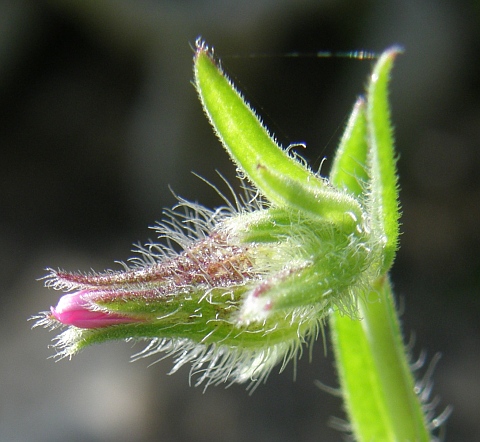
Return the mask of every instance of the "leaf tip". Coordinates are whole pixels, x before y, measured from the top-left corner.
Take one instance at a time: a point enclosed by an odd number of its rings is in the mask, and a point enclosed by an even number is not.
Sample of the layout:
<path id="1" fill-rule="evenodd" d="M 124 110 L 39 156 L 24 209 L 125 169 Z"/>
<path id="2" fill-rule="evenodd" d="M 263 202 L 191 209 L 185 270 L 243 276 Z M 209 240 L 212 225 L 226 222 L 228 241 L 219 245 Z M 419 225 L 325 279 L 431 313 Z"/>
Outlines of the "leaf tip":
<path id="1" fill-rule="evenodd" d="M 214 52 L 214 48 L 209 46 L 207 42 L 200 36 L 198 36 L 195 41 L 194 56 L 194 66 L 196 66 L 200 58 L 206 58 L 211 62 L 215 64 Z"/>
<path id="2" fill-rule="evenodd" d="M 208 45 L 204 39 L 200 36 L 198 36 L 195 41 L 195 49 L 194 49 L 196 58 L 200 53 L 206 53 L 210 52 L 210 49 Z"/>
<path id="3" fill-rule="evenodd" d="M 400 45 L 393 45 L 385 50 L 384 52 L 384 56 L 389 57 L 395 58 L 396 56 L 404 53 L 405 51 L 405 49 Z"/>

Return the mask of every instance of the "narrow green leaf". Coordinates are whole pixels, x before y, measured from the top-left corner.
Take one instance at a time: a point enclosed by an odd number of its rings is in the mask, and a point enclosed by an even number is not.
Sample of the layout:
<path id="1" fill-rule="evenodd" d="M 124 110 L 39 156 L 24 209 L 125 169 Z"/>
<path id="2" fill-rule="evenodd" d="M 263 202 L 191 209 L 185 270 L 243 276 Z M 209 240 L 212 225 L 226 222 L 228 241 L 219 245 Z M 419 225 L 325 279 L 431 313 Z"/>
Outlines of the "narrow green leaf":
<path id="1" fill-rule="evenodd" d="M 321 188 L 317 186 L 309 186 L 292 179 L 288 175 L 284 175 L 269 167 L 260 164 L 257 168 L 258 176 L 264 186 L 277 189 L 282 189 L 278 195 L 276 202 L 302 212 L 306 212 L 310 215 L 318 216 L 334 222 L 338 226 L 345 226 L 348 230 L 353 231 L 355 226 L 362 220 L 362 210 L 358 201 L 347 193 L 339 192 L 326 185 Z"/>
<path id="2" fill-rule="evenodd" d="M 355 104 L 344 133 L 336 152 L 330 174 L 331 183 L 341 189 L 345 189 L 350 193 L 356 196 L 360 196 L 364 193 L 368 180 L 366 165 L 367 161 L 367 152 L 368 148 L 367 143 L 366 105 L 364 97 L 360 97 Z"/>
<path id="3" fill-rule="evenodd" d="M 195 84 L 204 109 L 218 137 L 238 167 L 273 204 L 280 206 L 287 206 L 310 214 L 324 216 L 332 212 L 331 218 L 345 220 L 347 224 L 352 224 L 348 214 L 353 212 L 354 218 L 361 219 L 360 205 L 353 199 L 331 187 L 323 180 L 291 156 L 279 146 L 215 61 L 210 51 L 202 42 L 198 42 L 194 65 Z"/>
<path id="4" fill-rule="evenodd" d="M 399 48 L 393 48 L 383 53 L 376 65 L 372 74 L 368 89 L 367 106 L 368 142 L 369 146 L 368 163 L 368 173 L 370 177 L 370 190 L 368 196 L 368 208 L 372 221 L 372 229 L 384 244 L 384 256 L 383 271 L 386 272 L 392 265 L 398 245 L 399 227 L 399 216 L 398 187 L 394 146 L 393 131 L 390 120 L 390 112 L 388 100 L 388 88 L 389 78 L 395 57 L 401 52 Z"/>
<path id="5" fill-rule="evenodd" d="M 429 441 L 430 437 L 420 402 L 414 391 L 414 380 L 410 370 L 402 339 L 399 323 L 388 278 L 384 277 L 377 281 L 373 291 L 366 293 L 358 299 L 359 321 L 334 310 L 330 316 L 330 326 L 340 384 L 353 435 L 358 442 L 377 441 Z M 396 246 L 398 215 L 393 139 L 389 121 L 389 111 L 386 91 L 388 76 L 394 56 L 399 50 L 392 50 L 383 55 L 374 70 L 372 81 L 375 85 L 370 85 L 368 99 L 373 99 L 373 104 L 367 102 L 370 134 L 367 139 L 364 113 L 365 105 L 362 98 L 356 103 L 329 176 L 333 185 L 346 188 L 352 194 L 359 195 L 366 190 L 369 196 L 372 191 L 377 204 L 389 200 L 387 206 L 373 207 L 377 230 L 371 233 L 373 238 L 378 234 L 385 235 L 384 218 L 389 218 L 390 239 Z M 359 183 L 365 180 L 369 183 L 365 190 Z M 390 242 L 390 262 L 392 257 Z M 390 191 L 381 188 L 385 185 Z"/>
<path id="6" fill-rule="evenodd" d="M 195 83 L 202 103 L 209 119 L 222 143 L 235 162 L 255 184 L 259 176 L 257 168 L 259 164 L 268 164 L 280 173 L 287 175 L 300 182 L 307 184 L 312 181 L 318 181 L 318 186 L 322 185 L 321 181 L 310 171 L 289 155 L 277 144 L 251 108 L 246 102 L 222 70 L 216 63 L 207 47 L 200 44 L 197 49 L 194 66 Z"/>

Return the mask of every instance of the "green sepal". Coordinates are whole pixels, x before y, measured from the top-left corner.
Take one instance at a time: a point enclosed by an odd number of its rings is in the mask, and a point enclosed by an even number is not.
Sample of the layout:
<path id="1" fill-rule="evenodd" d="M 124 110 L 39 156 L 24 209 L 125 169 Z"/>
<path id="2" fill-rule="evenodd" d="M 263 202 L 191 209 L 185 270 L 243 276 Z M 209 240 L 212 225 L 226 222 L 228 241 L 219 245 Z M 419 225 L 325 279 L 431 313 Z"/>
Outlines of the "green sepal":
<path id="1" fill-rule="evenodd" d="M 177 290 L 165 295 L 160 295 L 153 297 L 146 297 L 138 296 L 135 292 L 126 296 L 118 296 L 114 298 L 105 300 L 98 300 L 94 302 L 100 309 L 112 313 L 116 313 L 137 318 L 142 318 L 147 321 L 158 321 L 159 319 L 166 324 L 173 323 L 182 322 L 196 311 L 205 295 L 205 291 L 197 288 L 191 288 L 188 292 Z M 229 289 L 221 288 L 217 288 L 210 291 L 209 297 L 215 297 L 216 312 L 231 309 L 245 291 L 243 286 L 233 286 Z"/>
<path id="2" fill-rule="evenodd" d="M 298 220 L 298 216 L 295 217 L 293 212 L 284 208 L 274 207 L 238 215 L 230 219 L 227 223 L 227 227 L 236 237 L 238 242 L 242 244 L 251 243 L 270 243 L 278 241 L 289 236 L 291 231 L 291 226 Z"/>
<path id="3" fill-rule="evenodd" d="M 306 319 L 298 323 L 298 327 L 292 327 L 292 318 L 282 312 L 272 314 L 264 321 L 260 323 L 241 324 L 238 320 L 238 303 L 236 298 L 244 295 L 248 287 L 238 286 L 230 290 L 220 289 L 212 290 L 211 298 L 204 297 L 200 300 L 183 300 L 175 311 L 171 311 L 166 315 L 144 321 L 116 325 L 100 328 L 86 329 L 70 327 L 57 338 L 59 347 L 64 349 L 58 353 L 61 357 L 70 356 L 91 345 L 113 340 L 126 340 L 167 339 L 178 340 L 187 339 L 193 343 L 204 345 L 223 345 L 239 351 L 246 350 L 261 351 L 275 345 L 285 345 L 294 348 L 303 342 L 299 337 L 299 333 L 307 336 L 318 322 L 318 314 L 305 315 Z"/>
<path id="4" fill-rule="evenodd" d="M 352 316 L 356 316 L 356 307 L 355 291 L 369 285 L 378 275 L 379 250 L 369 248 L 367 235 L 347 234 L 328 223 L 318 224 L 310 218 L 299 219 L 289 227 L 289 236 L 280 237 L 275 248 L 258 246 L 258 255 L 267 260 L 272 268 L 276 265 L 276 271 L 269 271 L 269 277 L 264 279 L 255 289 L 249 292 L 241 307 L 240 317 L 243 322 L 260 321 L 277 312 L 287 312 L 309 306 L 322 307 L 322 317 L 328 313 L 331 307 L 335 307 Z"/>

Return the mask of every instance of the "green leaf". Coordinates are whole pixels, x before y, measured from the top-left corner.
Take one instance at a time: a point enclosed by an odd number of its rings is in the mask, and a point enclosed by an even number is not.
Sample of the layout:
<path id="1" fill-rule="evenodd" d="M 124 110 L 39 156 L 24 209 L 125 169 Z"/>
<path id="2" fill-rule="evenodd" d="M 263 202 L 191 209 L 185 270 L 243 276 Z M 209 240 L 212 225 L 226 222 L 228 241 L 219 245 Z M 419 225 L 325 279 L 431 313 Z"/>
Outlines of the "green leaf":
<path id="1" fill-rule="evenodd" d="M 262 183 L 273 189 L 280 189 L 275 202 L 295 210 L 311 215 L 332 221 L 339 227 L 341 226 L 352 232 L 355 227 L 362 219 L 362 209 L 357 200 L 346 193 L 337 191 L 326 185 L 321 188 L 304 184 L 267 166 L 260 164 L 257 171 L 258 175 L 262 179 Z"/>
<path id="2" fill-rule="evenodd" d="M 279 146 L 215 61 L 204 43 L 198 41 L 194 64 L 195 84 L 204 109 L 219 139 L 236 164 L 264 195 L 272 203 L 281 207 L 290 207 L 308 214 L 340 221 L 348 226 L 349 230 L 353 230 L 352 214 L 354 219 L 360 220 L 362 214 L 360 206 L 356 200 L 330 186 Z"/>
<path id="3" fill-rule="evenodd" d="M 216 63 L 207 47 L 200 45 L 197 49 L 194 65 L 195 84 L 206 113 L 223 145 L 235 162 L 253 182 L 262 181 L 258 173 L 258 165 L 267 164 L 279 172 L 289 176 L 293 179 L 306 184 L 310 181 L 318 181 L 319 187 L 322 183 L 309 171 L 280 148 L 247 103 L 226 76 L 223 71 Z"/>
<path id="4" fill-rule="evenodd" d="M 383 271 L 386 272 L 392 265 L 398 245 L 399 227 L 399 217 L 398 186 L 394 148 L 393 131 L 390 120 L 390 112 L 388 100 L 388 86 L 389 78 L 395 57 L 401 52 L 399 48 L 393 48 L 384 52 L 378 61 L 371 76 L 371 80 L 368 87 L 367 104 L 368 142 L 369 147 L 368 156 L 368 173 L 370 177 L 367 210 L 371 217 L 372 229 L 377 237 L 383 242 L 384 250 L 384 256 Z"/>
<path id="5" fill-rule="evenodd" d="M 367 138 L 366 105 L 364 98 L 360 97 L 355 104 L 339 146 L 336 151 L 330 175 L 331 182 L 339 188 L 345 189 L 350 193 L 356 196 L 360 196 L 364 193 L 369 178 L 366 170 L 368 144 L 367 146 Z"/>
<path id="6" fill-rule="evenodd" d="M 330 326 L 338 373 L 345 405 L 354 437 L 358 442 L 377 441 L 429 441 L 430 437 L 420 401 L 414 391 L 414 381 L 403 344 L 399 322 L 388 277 L 384 276 L 377 281 L 373 288 L 358 296 L 358 320 L 335 310 L 330 316 Z M 386 237 L 384 252 L 386 256 L 382 270 L 385 273 L 393 260 L 398 236 L 398 216 L 397 185 L 394 156 L 392 131 L 390 126 L 387 93 L 388 78 L 394 56 L 399 52 L 396 48 L 383 54 L 376 66 L 368 89 L 367 110 L 368 130 L 365 121 L 365 104 L 361 98 L 355 106 L 335 158 L 330 176 L 331 183 L 339 187 L 346 187 L 351 194 L 359 196 L 366 191 L 369 214 L 373 219 L 372 239 L 377 242 L 377 236 Z"/>

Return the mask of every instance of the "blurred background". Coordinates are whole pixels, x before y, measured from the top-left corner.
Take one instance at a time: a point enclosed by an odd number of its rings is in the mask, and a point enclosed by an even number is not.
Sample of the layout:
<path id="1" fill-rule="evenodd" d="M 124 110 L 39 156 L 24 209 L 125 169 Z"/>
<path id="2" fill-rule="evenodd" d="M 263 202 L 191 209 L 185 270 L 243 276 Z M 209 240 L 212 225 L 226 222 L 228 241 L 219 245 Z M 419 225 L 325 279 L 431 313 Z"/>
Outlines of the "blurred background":
<path id="1" fill-rule="evenodd" d="M 437 352 L 444 354 L 435 372 L 435 393 L 441 397 L 438 413 L 449 403 L 455 408 L 447 426 L 447 441 L 480 441 L 480 328 L 479 323 L 480 163 L 480 4 L 473 1 L 433 1 L 251 0 L 242 1 L 6 0 L 0 1 L 0 201 L 0 441 L 143 441 L 340 441 L 343 435 L 327 425 L 330 417 L 344 417 L 340 400 L 313 386 L 315 379 L 336 387 L 331 349 L 316 343 L 311 364 L 305 355 L 299 362 L 295 381 L 292 363 L 282 375 L 276 372 L 250 397 L 243 386 L 200 388 L 188 386 L 188 368 L 168 377 L 171 359 L 148 367 L 152 359 L 129 364 L 129 356 L 144 347 L 140 344 L 111 343 L 89 348 L 69 362 L 46 359 L 55 352 L 48 345 L 55 334 L 42 329 L 31 330 L 27 318 L 57 302 L 60 293 L 46 289 L 40 280 L 47 267 L 86 271 L 121 268 L 113 262 L 130 258 L 132 243 L 155 237 L 149 228 L 175 200 L 168 187 L 180 195 L 211 207 L 221 203 L 215 192 L 191 174 L 191 170 L 221 186 L 216 169 L 235 183 L 235 171 L 207 123 L 192 86 L 192 48 L 197 35 L 202 35 L 222 59 L 226 69 L 283 145 L 304 141 L 308 148 L 300 152 L 316 171 L 326 156 L 322 171 L 325 175 L 352 105 L 365 86 L 372 61 L 276 57 L 291 51 L 307 53 L 323 50 L 381 50 L 393 44 L 402 44 L 407 51 L 395 63 L 391 94 L 401 176 L 402 226 L 401 248 L 392 273 L 397 295 L 404 310 L 402 319 L 406 337 L 416 333 L 415 355 L 425 349 L 430 359 Z M 254 57 L 250 54 L 269 54 L 273 57 Z"/>

